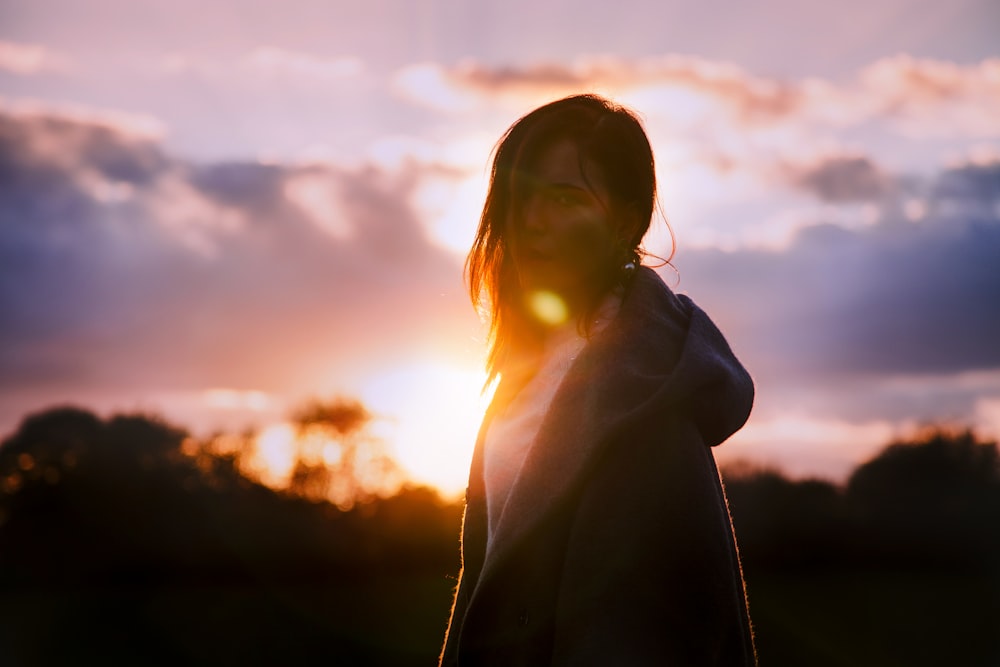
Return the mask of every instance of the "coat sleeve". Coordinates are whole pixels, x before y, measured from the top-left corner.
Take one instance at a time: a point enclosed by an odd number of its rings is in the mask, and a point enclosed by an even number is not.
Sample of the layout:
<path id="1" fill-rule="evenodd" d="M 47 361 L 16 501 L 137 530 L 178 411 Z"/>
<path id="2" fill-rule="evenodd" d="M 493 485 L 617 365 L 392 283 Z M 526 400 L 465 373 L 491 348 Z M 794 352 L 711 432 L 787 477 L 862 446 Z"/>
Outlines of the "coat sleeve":
<path id="1" fill-rule="evenodd" d="M 756 665 L 741 573 L 725 498 L 713 456 L 691 423 L 678 417 L 616 438 L 588 475 L 572 524 L 560 588 L 553 651 L 554 665 Z"/>

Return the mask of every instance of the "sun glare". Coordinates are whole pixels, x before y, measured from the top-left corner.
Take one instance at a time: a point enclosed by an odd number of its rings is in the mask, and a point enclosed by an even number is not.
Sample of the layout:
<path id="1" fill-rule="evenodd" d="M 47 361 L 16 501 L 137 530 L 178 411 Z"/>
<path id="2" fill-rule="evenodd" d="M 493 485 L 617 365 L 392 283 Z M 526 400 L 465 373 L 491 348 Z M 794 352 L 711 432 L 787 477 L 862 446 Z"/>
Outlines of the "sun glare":
<path id="1" fill-rule="evenodd" d="M 264 483 L 273 486 L 280 486 L 286 482 L 295 462 L 295 449 L 294 442 L 296 435 L 293 425 L 286 423 L 279 423 L 264 429 L 257 437 L 255 451 L 249 464 L 250 468 L 258 475 Z"/>
<path id="2" fill-rule="evenodd" d="M 362 400 L 377 415 L 372 429 L 389 444 L 393 456 L 414 481 L 435 487 L 444 497 L 457 498 L 465 489 L 477 431 L 489 399 L 479 392 L 486 378 L 484 373 L 446 362 L 426 361 L 389 369 L 373 378 L 363 391 Z"/>
<path id="3" fill-rule="evenodd" d="M 873 457 L 897 432 L 897 426 L 886 420 L 875 420 L 857 423 L 837 419 L 812 417 L 805 415 L 787 414 L 782 416 L 767 418 L 753 418 L 722 447 L 718 448 L 714 454 L 721 465 L 740 459 L 751 459 L 762 464 L 776 466 L 792 477 L 820 477 L 842 482 L 858 464 Z"/>
<path id="4" fill-rule="evenodd" d="M 419 187 L 415 194 L 414 206 L 419 211 L 432 239 L 447 249 L 461 255 L 468 251 L 474 240 L 481 207 L 486 195 L 486 184 L 484 178 L 475 172 L 463 178 L 430 178 Z"/>
<path id="5" fill-rule="evenodd" d="M 438 361 L 415 361 L 375 373 L 361 391 L 359 398 L 374 419 L 364 427 L 366 436 L 372 436 L 385 446 L 385 451 L 401 468 L 405 478 L 413 483 L 432 486 L 446 499 L 458 499 L 464 491 L 478 428 L 490 398 L 481 392 L 486 373 L 457 364 Z M 298 459 L 336 467 L 343 454 L 341 445 L 322 434 L 301 434 L 292 422 L 279 422 L 266 427 L 257 435 L 244 465 L 263 483 L 278 488 L 286 487 Z M 385 480 L 360 480 L 372 488 L 384 486 Z"/>
<path id="6" fill-rule="evenodd" d="M 492 146 L 492 140 L 483 135 L 475 135 L 460 140 L 450 141 L 446 145 L 432 149 L 417 157 L 429 165 L 411 196 L 411 202 L 432 241 L 451 251 L 464 256 L 473 242 L 488 186 L 488 177 L 485 163 Z"/>

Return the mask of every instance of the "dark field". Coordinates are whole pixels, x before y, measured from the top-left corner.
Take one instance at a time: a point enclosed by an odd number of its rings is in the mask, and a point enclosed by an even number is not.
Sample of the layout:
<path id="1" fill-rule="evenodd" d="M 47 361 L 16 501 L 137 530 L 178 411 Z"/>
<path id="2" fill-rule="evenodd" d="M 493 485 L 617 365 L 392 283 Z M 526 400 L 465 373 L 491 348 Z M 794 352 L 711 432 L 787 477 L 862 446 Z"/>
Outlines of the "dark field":
<path id="1" fill-rule="evenodd" d="M 182 432 L 142 416 L 100 420 L 84 411 L 60 410 L 33 417 L 0 448 L 0 664 L 13 667 L 43 665 L 433 665 L 443 638 L 457 569 L 461 506 L 443 503 L 427 489 L 405 489 L 391 498 L 368 498 L 348 510 L 291 491 L 277 492 L 242 476 L 232 456 L 181 454 Z M 762 667 L 1000 665 L 1000 478 L 996 444 L 979 442 L 973 434 L 935 431 L 909 443 L 898 443 L 856 471 L 844 488 L 819 481 L 793 482 L 772 471 L 745 470 L 724 475 L 742 556 Z"/>

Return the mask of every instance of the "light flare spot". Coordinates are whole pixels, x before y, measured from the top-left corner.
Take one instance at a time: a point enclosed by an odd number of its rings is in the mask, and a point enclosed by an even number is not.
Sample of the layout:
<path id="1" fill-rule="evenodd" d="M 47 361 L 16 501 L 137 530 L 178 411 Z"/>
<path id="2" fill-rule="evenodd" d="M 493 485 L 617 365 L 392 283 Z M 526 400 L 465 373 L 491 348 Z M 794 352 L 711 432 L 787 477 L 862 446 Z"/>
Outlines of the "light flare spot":
<path id="1" fill-rule="evenodd" d="M 558 295 L 550 291 L 539 290 L 531 293 L 528 298 L 528 305 L 530 310 L 539 320 L 548 325 L 555 326 L 565 323 L 569 316 L 569 310 L 564 300 Z"/>

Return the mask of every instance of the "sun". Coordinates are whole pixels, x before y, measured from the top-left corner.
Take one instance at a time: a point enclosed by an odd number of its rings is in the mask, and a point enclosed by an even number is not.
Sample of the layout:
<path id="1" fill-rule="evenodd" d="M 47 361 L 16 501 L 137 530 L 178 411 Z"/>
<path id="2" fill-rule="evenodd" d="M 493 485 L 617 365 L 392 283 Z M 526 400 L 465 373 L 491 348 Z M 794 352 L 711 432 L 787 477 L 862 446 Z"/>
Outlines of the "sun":
<path id="1" fill-rule="evenodd" d="M 484 371 L 446 361 L 427 359 L 391 368 L 374 375 L 362 390 L 362 400 L 375 416 L 372 430 L 389 444 L 393 456 L 413 481 L 434 487 L 447 499 L 458 499 L 465 490 L 475 440 L 489 397 L 481 392 L 485 379 Z"/>
<path id="2" fill-rule="evenodd" d="M 434 359 L 422 359 L 374 372 L 363 385 L 358 397 L 373 418 L 365 428 L 367 435 L 373 436 L 385 444 L 388 453 L 402 469 L 406 481 L 435 488 L 447 500 L 460 500 L 466 487 L 471 459 L 478 430 L 489 401 L 489 395 L 482 392 L 486 372 L 467 365 Z M 286 483 L 295 465 L 301 436 L 292 422 L 283 421 L 269 425 L 258 434 L 253 453 L 246 464 L 261 481 L 279 488 Z"/>

